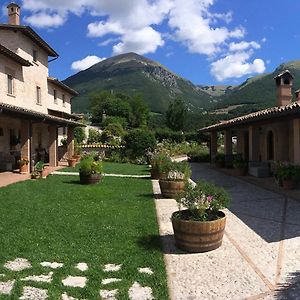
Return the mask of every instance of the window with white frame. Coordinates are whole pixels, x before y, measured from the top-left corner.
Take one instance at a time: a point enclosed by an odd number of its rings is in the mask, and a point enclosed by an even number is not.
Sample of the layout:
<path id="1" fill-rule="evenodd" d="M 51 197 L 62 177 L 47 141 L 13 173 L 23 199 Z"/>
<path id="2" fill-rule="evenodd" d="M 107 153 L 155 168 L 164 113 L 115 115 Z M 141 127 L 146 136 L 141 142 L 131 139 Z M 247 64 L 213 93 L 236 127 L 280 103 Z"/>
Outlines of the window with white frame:
<path id="1" fill-rule="evenodd" d="M 14 79 L 12 75 L 11 74 L 7 74 L 7 93 L 11 95 L 15 94 L 14 93 Z"/>
<path id="2" fill-rule="evenodd" d="M 36 103 L 40 105 L 41 105 L 42 101 L 41 96 L 41 88 L 38 86 L 36 86 Z"/>

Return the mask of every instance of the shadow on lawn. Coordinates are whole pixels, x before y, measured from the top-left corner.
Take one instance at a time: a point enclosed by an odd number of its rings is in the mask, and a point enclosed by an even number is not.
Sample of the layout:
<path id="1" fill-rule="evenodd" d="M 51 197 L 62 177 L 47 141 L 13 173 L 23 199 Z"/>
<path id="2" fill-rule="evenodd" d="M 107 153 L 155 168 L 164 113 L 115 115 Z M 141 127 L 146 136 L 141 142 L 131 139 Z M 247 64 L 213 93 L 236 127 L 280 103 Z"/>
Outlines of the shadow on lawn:
<path id="1" fill-rule="evenodd" d="M 300 299 L 300 271 L 292 273 L 288 276 L 288 278 L 287 283 L 283 284 L 280 285 L 278 290 L 275 294 L 275 299 L 281 300 Z"/>
<path id="2" fill-rule="evenodd" d="M 139 247 L 143 248 L 143 250 L 157 250 L 161 251 L 165 254 L 186 254 L 186 252 L 184 252 L 177 248 L 175 245 L 174 235 L 166 235 L 162 236 L 156 235 L 148 235 L 150 236 L 140 237 L 137 241 L 137 243 Z"/>

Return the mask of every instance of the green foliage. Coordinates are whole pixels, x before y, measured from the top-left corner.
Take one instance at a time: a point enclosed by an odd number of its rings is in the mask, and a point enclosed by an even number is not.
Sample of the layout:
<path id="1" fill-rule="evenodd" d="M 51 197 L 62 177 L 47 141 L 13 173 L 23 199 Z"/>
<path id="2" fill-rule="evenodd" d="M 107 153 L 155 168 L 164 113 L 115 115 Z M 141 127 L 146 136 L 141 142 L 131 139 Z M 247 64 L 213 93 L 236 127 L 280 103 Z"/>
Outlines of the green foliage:
<path id="1" fill-rule="evenodd" d="M 230 200 L 229 194 L 222 188 L 219 187 L 212 183 L 204 181 L 199 181 L 195 187 L 190 184 L 186 187 L 185 191 L 177 196 L 176 199 L 178 203 L 180 208 L 183 206 L 187 208 L 188 214 L 180 214 L 182 213 L 175 214 L 175 217 L 198 221 L 209 221 L 218 219 L 218 214 L 219 210 L 228 207 Z"/>
<path id="2" fill-rule="evenodd" d="M 92 128 L 90 128 L 89 131 L 89 135 L 87 143 L 90 144 L 97 143 L 101 142 L 101 135 L 99 131 Z"/>
<path id="3" fill-rule="evenodd" d="M 65 137 L 61 139 L 61 144 L 64 146 L 68 145 L 67 144 L 67 137 L 66 139 Z"/>
<path id="4" fill-rule="evenodd" d="M 114 94 L 107 91 L 103 91 L 93 95 L 91 102 L 92 103 L 91 108 L 94 123 L 95 122 L 101 122 L 104 124 L 109 122 L 112 123 L 112 120 L 118 123 L 128 124 L 130 126 L 136 128 L 145 125 L 147 125 L 147 121 L 149 116 L 149 110 L 147 106 L 140 95 L 135 95 L 131 97 L 121 93 Z M 106 120 L 110 117 L 109 121 Z M 106 116 L 104 119 L 104 115 Z"/>
<path id="5" fill-rule="evenodd" d="M 40 161 L 39 161 L 35 164 L 34 169 L 35 171 L 39 172 L 43 171 L 43 170 L 45 166 L 44 162 Z"/>
<path id="6" fill-rule="evenodd" d="M 74 145 L 74 154 L 77 155 L 81 155 L 82 153 L 82 149 L 76 139 L 75 138 Z"/>
<path id="7" fill-rule="evenodd" d="M 96 174 L 101 174 L 103 171 L 103 167 L 102 162 L 99 156 L 95 154 L 91 153 L 93 154 L 89 154 L 82 157 L 79 164 L 79 171 L 80 173 L 85 175 Z"/>
<path id="8" fill-rule="evenodd" d="M 160 168 L 163 166 L 168 165 L 171 163 L 171 159 L 167 153 L 165 152 L 155 152 L 151 155 L 150 160 L 150 161 L 152 169 L 154 169 L 160 171 Z"/>
<path id="9" fill-rule="evenodd" d="M 109 134 L 110 135 L 116 137 L 120 137 L 124 136 L 125 132 L 121 124 L 119 123 L 112 123 L 108 124 L 105 128 L 105 132 L 106 130 Z"/>
<path id="10" fill-rule="evenodd" d="M 167 140 L 173 142 L 180 143 L 184 141 L 185 139 L 183 132 L 174 131 L 169 128 L 157 128 L 155 131 L 155 136 L 158 141 L 161 142 L 165 140 Z"/>
<path id="11" fill-rule="evenodd" d="M 191 174 L 191 168 L 189 164 L 185 161 L 180 162 L 165 160 L 160 164 L 158 169 L 162 179 L 174 181 L 180 180 L 184 180 L 186 181 L 190 178 Z"/>
<path id="12" fill-rule="evenodd" d="M 128 123 L 126 119 L 127 118 L 115 116 L 107 116 L 102 122 L 102 126 L 105 127 L 106 127 L 110 124 L 114 124 L 118 123 L 119 124 L 124 128 L 126 128 L 128 125 Z"/>
<path id="13" fill-rule="evenodd" d="M 166 113 L 166 123 L 168 127 L 174 130 L 182 130 L 184 129 L 185 121 L 187 113 L 187 109 L 185 104 L 182 99 L 176 98 L 174 101 L 169 104 L 169 107 Z"/>
<path id="14" fill-rule="evenodd" d="M 298 181 L 300 178 L 300 166 L 294 165 L 286 165 L 280 164 L 277 170 L 277 178 L 280 180 L 291 180 Z"/>
<path id="15" fill-rule="evenodd" d="M 86 138 L 84 128 L 80 126 L 74 128 L 74 134 L 75 142 L 76 140 L 78 144 L 81 144 L 84 140 Z"/>
<path id="16" fill-rule="evenodd" d="M 215 158 L 215 162 L 225 162 L 225 154 L 223 153 L 217 153 L 216 157 Z"/>
<path id="17" fill-rule="evenodd" d="M 235 157 L 237 158 L 234 158 L 233 162 L 233 166 L 235 169 L 246 168 L 248 167 L 248 161 L 243 159 L 244 158 L 239 157 Z"/>
<path id="18" fill-rule="evenodd" d="M 156 145 L 156 141 L 154 135 L 150 132 L 145 130 L 139 129 L 133 129 L 124 137 L 124 141 L 125 149 L 127 156 L 131 158 L 135 158 L 145 156 L 147 150 L 151 150 L 150 151 L 154 149 Z"/>

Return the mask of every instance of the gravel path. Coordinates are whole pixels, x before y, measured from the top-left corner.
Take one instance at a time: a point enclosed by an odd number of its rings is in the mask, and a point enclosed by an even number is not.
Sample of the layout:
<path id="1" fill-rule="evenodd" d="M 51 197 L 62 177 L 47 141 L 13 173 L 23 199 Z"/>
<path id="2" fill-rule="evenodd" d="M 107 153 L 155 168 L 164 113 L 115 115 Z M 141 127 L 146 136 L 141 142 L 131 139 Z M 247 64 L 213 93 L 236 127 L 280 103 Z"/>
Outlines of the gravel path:
<path id="1" fill-rule="evenodd" d="M 156 200 L 156 206 L 167 270 L 170 294 L 171 300 L 241 299 L 300 299 L 300 203 L 233 177 L 209 168 L 203 164 L 192 164 L 193 170 L 193 180 L 204 179 L 212 181 L 228 190 L 232 197 L 232 201 L 229 209 L 225 211 L 227 215 L 226 232 L 223 241 L 223 245 L 218 249 L 210 252 L 198 254 L 187 254 L 177 249 L 174 245 L 173 232 L 170 217 L 173 211 L 177 210 L 177 205 L 174 199 L 161 199 L 158 181 L 153 180 L 153 188 Z"/>

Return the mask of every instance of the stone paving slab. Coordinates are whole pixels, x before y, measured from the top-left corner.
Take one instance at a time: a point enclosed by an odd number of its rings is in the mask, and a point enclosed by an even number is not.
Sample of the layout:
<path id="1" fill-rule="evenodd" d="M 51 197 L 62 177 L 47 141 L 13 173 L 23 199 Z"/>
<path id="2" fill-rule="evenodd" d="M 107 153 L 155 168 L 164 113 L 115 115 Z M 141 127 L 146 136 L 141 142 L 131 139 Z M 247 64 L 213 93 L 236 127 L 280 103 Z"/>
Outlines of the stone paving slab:
<path id="1" fill-rule="evenodd" d="M 170 296 L 172 300 L 183 299 L 245 299 L 250 300 L 263 299 L 267 300 L 292 299 L 300 299 L 300 203 L 288 198 L 281 193 L 274 192 L 212 169 L 202 164 L 192 164 L 193 170 L 193 179 L 197 180 L 201 178 L 215 183 L 224 187 L 232 195 L 232 201 L 227 213 L 227 220 L 226 231 L 221 248 L 207 253 L 197 254 L 186 254 L 175 247 L 170 215 L 178 208 L 174 199 L 160 199 L 160 192 L 158 182 L 153 180 L 153 189 L 156 196 L 156 206 L 167 269 Z"/>

